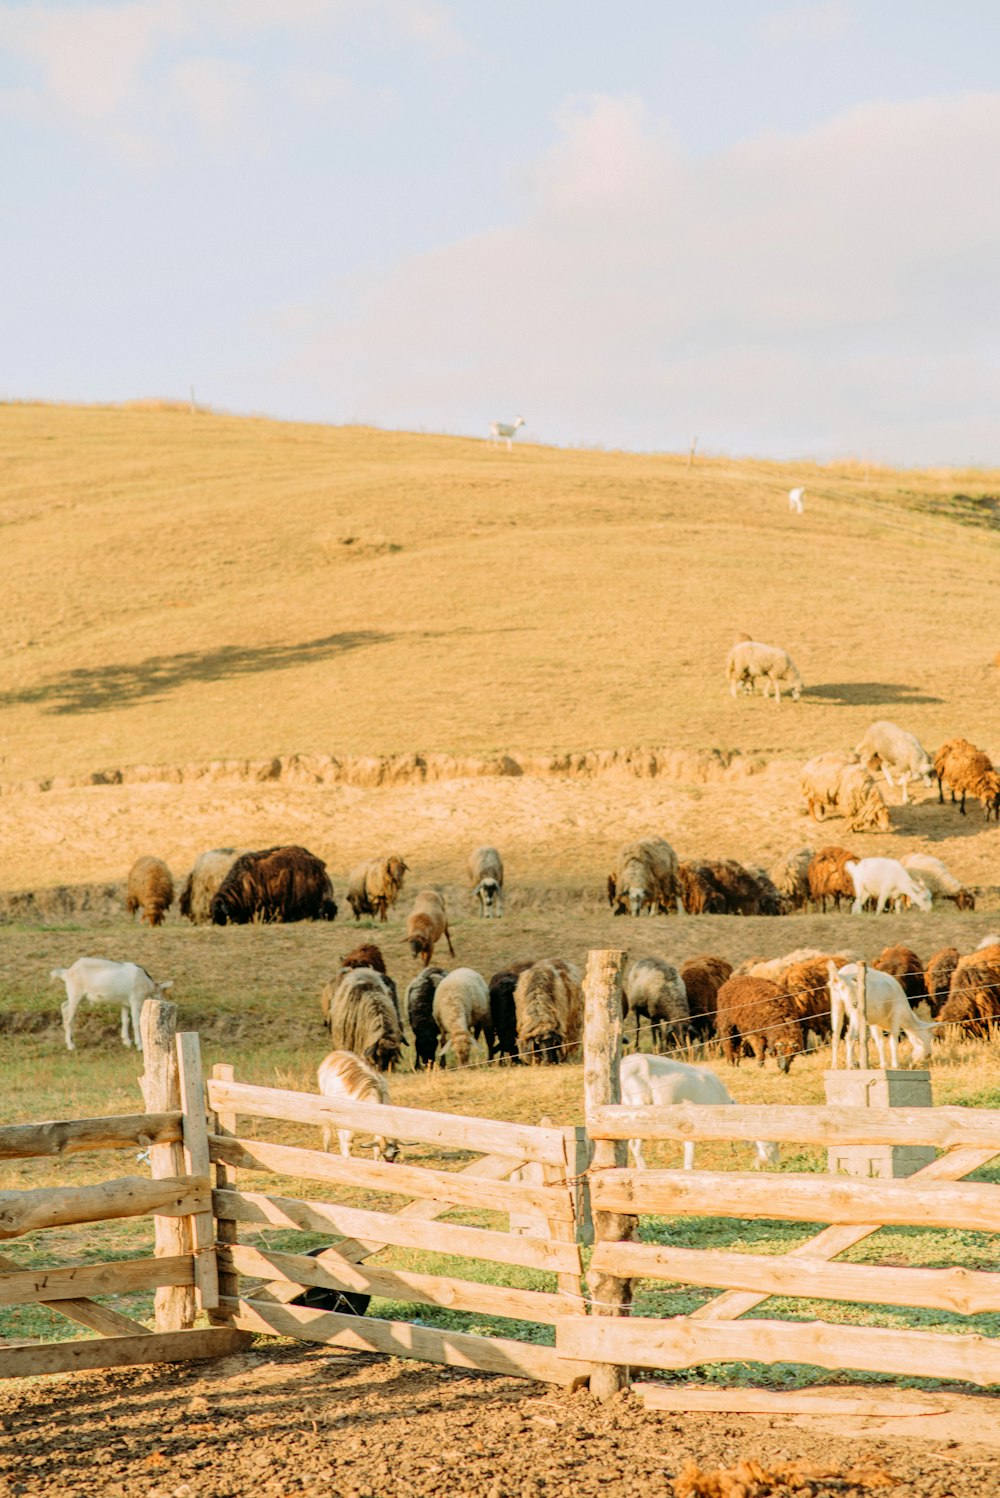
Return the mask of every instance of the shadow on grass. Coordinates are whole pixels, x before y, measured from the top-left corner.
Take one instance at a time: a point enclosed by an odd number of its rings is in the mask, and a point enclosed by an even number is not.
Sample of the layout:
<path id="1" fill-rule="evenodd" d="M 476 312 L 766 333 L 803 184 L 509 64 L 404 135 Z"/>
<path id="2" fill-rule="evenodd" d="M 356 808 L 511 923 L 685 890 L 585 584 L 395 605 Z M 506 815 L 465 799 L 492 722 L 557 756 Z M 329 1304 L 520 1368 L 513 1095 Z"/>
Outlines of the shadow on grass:
<path id="1" fill-rule="evenodd" d="M 819 699 L 837 705 L 868 706 L 893 705 L 920 705 L 941 703 L 943 699 L 923 692 L 918 688 L 896 683 L 868 682 L 818 684 L 803 689 L 803 698 Z"/>
<path id="2" fill-rule="evenodd" d="M 0 694 L 0 707 L 23 705 L 42 705 L 45 712 L 57 715 L 79 715 L 126 707 L 149 698 L 161 697 L 187 684 L 215 682 L 265 672 L 282 670 L 337 657 L 353 650 L 388 642 L 395 636 L 374 629 L 343 632 L 292 645 L 275 645 L 255 647 L 225 646 L 206 652 L 194 651 L 162 656 L 152 656 L 136 664 L 73 669 L 25 690 Z"/>

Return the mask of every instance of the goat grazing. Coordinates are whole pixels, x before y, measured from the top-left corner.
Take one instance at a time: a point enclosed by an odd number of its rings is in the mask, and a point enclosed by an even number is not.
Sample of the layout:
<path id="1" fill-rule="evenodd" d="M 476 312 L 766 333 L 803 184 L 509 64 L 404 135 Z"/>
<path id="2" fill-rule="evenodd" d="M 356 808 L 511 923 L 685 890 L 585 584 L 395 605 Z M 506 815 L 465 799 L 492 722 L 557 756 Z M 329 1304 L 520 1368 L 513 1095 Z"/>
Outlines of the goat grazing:
<path id="1" fill-rule="evenodd" d="M 350 1051 L 336 1050 L 328 1054 L 318 1066 L 318 1092 L 331 1101 L 352 1101 L 364 1104 L 390 1104 L 390 1097 L 386 1081 L 369 1063 Z M 383 1158 L 388 1162 L 396 1161 L 400 1154 L 398 1142 L 377 1134 L 373 1138 L 373 1159 L 378 1160 Z M 349 1155 L 353 1129 L 348 1127 L 336 1127 L 341 1155 Z M 324 1122 L 322 1129 L 324 1151 L 329 1151 L 334 1130 L 331 1124 Z"/>
<path id="2" fill-rule="evenodd" d="M 481 916 L 486 919 L 502 917 L 504 905 L 503 898 L 504 870 L 501 856 L 495 847 L 485 845 L 476 848 L 469 857 L 467 871 L 470 883 L 473 887 L 473 896 L 479 903 Z"/>
<path id="3" fill-rule="evenodd" d="M 880 1069 L 886 1066 L 883 1032 L 889 1035 L 890 1067 L 898 1069 L 898 1035 L 903 1032 L 911 1042 L 914 1062 L 919 1066 L 928 1059 L 935 1027 L 914 1014 L 899 981 L 890 974 L 876 969 L 867 969 L 864 1000 L 864 1018 L 874 1038 Z M 851 963 L 840 968 L 831 960 L 828 965 L 832 1039 L 830 1067 L 837 1068 L 838 1045 L 845 1013 L 849 1021 L 845 1045 L 845 1063 L 849 1069 L 852 1064 L 852 1052 L 859 1046 L 860 1020 L 857 988 L 859 964 Z"/>
<path id="4" fill-rule="evenodd" d="M 875 914 L 881 914 L 889 900 L 893 901 L 894 910 L 898 912 L 904 897 L 922 911 L 927 912 L 933 907 L 931 892 L 895 858 L 870 857 L 855 861 L 851 860 L 843 865 L 853 884 L 855 896 L 851 909 L 852 916 L 861 914 L 867 900 L 875 899 Z"/>
<path id="5" fill-rule="evenodd" d="M 685 1102 L 703 1105 L 733 1104 L 734 1100 L 723 1083 L 709 1067 L 685 1064 L 663 1057 L 632 1053 L 620 1062 L 621 1103 L 635 1108 L 671 1106 Z M 757 1167 L 777 1165 L 779 1158 L 778 1146 L 772 1142 L 756 1141 Z M 683 1144 L 684 1170 L 692 1170 L 694 1165 L 695 1141 L 685 1140 Z M 639 1138 L 628 1141 L 638 1168 L 646 1168 Z"/>
<path id="6" fill-rule="evenodd" d="M 51 971 L 51 978 L 64 981 L 67 997 L 61 1007 L 66 1047 L 71 1051 L 75 1049 L 72 1032 L 76 1013 L 81 1002 L 118 1004 L 121 1009 L 121 1040 L 125 1047 L 132 1045 L 141 1051 L 140 1014 L 143 1003 L 148 999 L 160 999 L 173 985 L 173 980 L 156 981 L 138 964 L 85 957 L 76 960 L 68 969 L 56 968 Z"/>
<path id="7" fill-rule="evenodd" d="M 803 500 L 804 502 L 805 487 L 795 487 L 788 491 L 788 499 L 790 512 L 802 515 L 804 508 Z"/>

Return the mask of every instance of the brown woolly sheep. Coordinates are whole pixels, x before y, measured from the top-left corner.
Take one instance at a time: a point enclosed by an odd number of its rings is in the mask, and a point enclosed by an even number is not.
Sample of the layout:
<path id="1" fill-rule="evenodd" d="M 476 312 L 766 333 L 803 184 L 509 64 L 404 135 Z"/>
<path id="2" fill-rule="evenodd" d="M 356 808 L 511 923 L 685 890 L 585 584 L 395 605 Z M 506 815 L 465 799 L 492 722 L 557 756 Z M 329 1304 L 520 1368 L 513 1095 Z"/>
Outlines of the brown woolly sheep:
<path id="1" fill-rule="evenodd" d="M 727 914 L 727 904 L 725 895 L 712 878 L 707 864 L 684 862 L 678 865 L 677 881 L 679 894 L 685 914 Z"/>
<path id="2" fill-rule="evenodd" d="M 848 861 L 858 861 L 858 855 L 848 849 L 835 845 L 828 845 L 816 851 L 808 866 L 807 877 L 811 901 L 820 905 L 822 912 L 826 913 L 826 899 L 832 899 L 839 913 L 841 898 L 853 903 L 855 896 L 854 887 L 846 867 Z"/>
<path id="3" fill-rule="evenodd" d="M 383 857 L 371 859 L 356 867 L 349 876 L 347 900 L 357 921 L 362 914 L 377 915 L 382 922 L 387 922 L 387 910 L 395 905 L 402 887 L 408 867 L 400 856 L 394 854 Z"/>
<path id="4" fill-rule="evenodd" d="M 777 984 L 764 979 L 743 976 L 728 978 L 717 994 L 716 1026 L 726 1061 L 737 1066 L 743 1054 L 753 1054 L 762 1068 L 769 1050 L 774 1054 L 779 1071 L 787 1072 L 795 1055 L 805 1049 L 802 1025 L 787 995 Z"/>
<path id="5" fill-rule="evenodd" d="M 952 975 L 949 996 L 938 1016 L 939 1024 L 955 1024 L 961 1027 L 961 1033 L 988 1039 L 996 1025 L 1000 1025 L 1000 947 L 993 946 L 960 959 Z"/>
<path id="6" fill-rule="evenodd" d="M 966 795 L 976 796 L 982 804 L 987 822 L 993 815 L 1000 822 L 1000 777 L 988 755 L 965 739 L 957 738 L 947 742 L 939 748 L 934 760 L 934 773 L 937 779 L 939 792 L 939 803 L 943 803 L 943 787 L 946 782 L 949 786 L 951 801 L 955 804 L 958 791 L 960 813 L 964 816 Z"/>
<path id="7" fill-rule="evenodd" d="M 899 944 L 895 944 L 886 947 L 870 966 L 876 969 L 888 973 L 895 977 L 902 987 L 912 1008 L 921 1000 L 927 998 L 927 993 L 924 972 L 924 964 L 913 950 Z"/>
<path id="8" fill-rule="evenodd" d="M 174 887 L 169 868 L 164 861 L 156 857 L 147 855 L 136 860 L 128 873 L 126 909 L 133 917 L 138 910 L 142 910 L 142 922 L 155 927 L 161 925 L 174 898 Z"/>
<path id="9" fill-rule="evenodd" d="M 199 855 L 182 888 L 178 903 L 179 914 L 195 924 L 210 924 L 212 919 L 211 909 L 214 898 L 236 860 L 249 850 L 238 848 L 220 848 L 207 851 Z"/>
<path id="10" fill-rule="evenodd" d="M 678 894 L 677 878 L 678 860 L 672 847 L 662 838 L 639 839 L 619 849 L 613 871 L 608 879 L 608 899 L 615 914 L 639 916 L 644 909 L 651 915 L 661 912 L 666 914 L 676 909 Z"/>
<path id="11" fill-rule="evenodd" d="M 924 992 L 931 1018 L 936 1018 L 949 995 L 951 979 L 960 959 L 959 950 L 954 947 L 945 947 L 929 957 L 924 976 Z"/>
<path id="12" fill-rule="evenodd" d="M 808 876 L 808 870 L 815 851 L 809 847 L 802 847 L 786 853 L 770 867 L 769 876 L 779 895 L 792 910 L 806 909 L 811 897 Z"/>
<path id="13" fill-rule="evenodd" d="M 817 756 L 802 766 L 801 791 L 810 814 L 819 822 L 831 814 L 849 819 L 850 830 L 858 832 L 889 831 L 890 821 L 888 809 L 870 774 L 860 764 L 843 754 L 832 752 Z"/>
<path id="14" fill-rule="evenodd" d="M 843 959 L 840 955 L 834 957 L 824 954 L 789 964 L 775 981 L 785 994 L 795 1014 L 806 1030 L 810 1030 L 820 1037 L 827 1037 L 831 1032 L 831 1018 L 828 985 L 828 964 L 832 959 L 840 966 Z"/>
<path id="15" fill-rule="evenodd" d="M 332 884 L 323 861 L 303 847 L 287 845 L 245 854 L 236 860 L 220 886 L 211 904 L 212 922 L 217 925 L 249 923 L 256 920 L 268 922 L 291 922 L 309 919 L 334 920 L 337 913 Z"/>
<path id="16" fill-rule="evenodd" d="M 717 993 L 733 973 L 732 965 L 722 958 L 709 954 L 702 954 L 684 962 L 679 970 L 687 994 L 691 1027 L 701 1039 L 709 1039 L 715 1032 Z"/>
<path id="17" fill-rule="evenodd" d="M 729 859 L 707 863 L 702 866 L 723 896 L 727 913 L 746 915 L 760 915 L 775 916 L 781 913 L 780 898 L 770 879 L 763 870 L 749 869 L 734 860 Z"/>
<path id="18" fill-rule="evenodd" d="M 334 1050 L 352 1051 L 380 1071 L 388 1070 L 400 1061 L 403 1039 L 395 1004 L 382 976 L 369 968 L 345 969 L 323 987 L 320 1007 L 330 1030 Z"/>
<path id="19" fill-rule="evenodd" d="M 450 955 L 455 956 L 449 930 L 445 900 L 441 894 L 431 889 L 424 889 L 418 893 L 407 921 L 407 939 L 413 956 L 421 958 L 425 967 L 431 963 L 435 944 L 442 936 L 446 939 Z"/>
<path id="20" fill-rule="evenodd" d="M 583 1021 L 583 999 L 579 974 L 574 967 L 562 961 L 540 961 L 521 974 L 516 985 L 514 995 L 519 1055 L 530 1064 L 554 1064 L 568 1059 L 579 1043 Z"/>

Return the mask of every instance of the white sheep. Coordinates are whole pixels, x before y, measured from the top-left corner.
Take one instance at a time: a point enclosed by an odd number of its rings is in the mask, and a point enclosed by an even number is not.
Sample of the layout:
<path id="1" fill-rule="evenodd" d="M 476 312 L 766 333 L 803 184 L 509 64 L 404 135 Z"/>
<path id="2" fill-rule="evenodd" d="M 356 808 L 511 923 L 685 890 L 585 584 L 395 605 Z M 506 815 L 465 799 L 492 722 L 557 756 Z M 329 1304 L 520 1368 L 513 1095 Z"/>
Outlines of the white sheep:
<path id="1" fill-rule="evenodd" d="M 469 880 L 473 887 L 473 895 L 479 902 L 481 915 L 484 919 L 503 916 L 503 896 L 504 870 L 501 856 L 495 847 L 484 845 L 474 849 L 469 858 L 467 868 Z"/>
<path id="2" fill-rule="evenodd" d="M 861 764 L 871 772 L 881 766 L 887 783 L 901 786 L 903 804 L 908 804 L 908 784 L 921 777 L 925 785 L 932 785 L 933 760 L 914 735 L 887 720 L 879 720 L 869 726 L 855 753 Z M 893 780 L 894 773 L 899 779 Z"/>
<path id="3" fill-rule="evenodd" d="M 899 1068 L 897 1037 L 902 1032 L 911 1042 L 914 1062 L 919 1065 L 929 1059 L 935 1026 L 923 1020 L 913 1012 L 902 986 L 892 975 L 870 967 L 866 972 L 865 995 L 865 1019 L 875 1041 L 880 1068 L 885 1068 L 884 1032 L 889 1035 L 890 1062 L 893 1069 Z M 860 1019 L 857 999 L 858 963 L 851 963 L 839 968 L 830 960 L 828 967 L 832 1033 L 831 1068 L 837 1068 L 838 1043 L 845 1013 L 849 1019 L 845 1046 L 845 1065 L 852 1067 L 852 1051 L 859 1047 Z"/>
<path id="4" fill-rule="evenodd" d="M 788 492 L 789 510 L 793 513 L 802 514 L 805 491 L 805 487 L 797 487 L 792 489 Z"/>
<path id="5" fill-rule="evenodd" d="M 707 1105 L 733 1104 L 734 1100 L 723 1083 L 709 1067 L 688 1065 L 660 1056 L 633 1054 L 620 1061 L 621 1103 L 634 1107 L 664 1107 L 686 1102 Z M 772 1142 L 756 1140 L 757 1167 L 777 1165 L 779 1157 L 778 1146 Z M 695 1141 L 687 1140 L 683 1143 L 684 1170 L 694 1169 Z M 639 1138 L 628 1141 L 637 1166 L 646 1169 Z"/>
<path id="6" fill-rule="evenodd" d="M 890 899 L 893 903 L 894 911 L 899 912 L 904 896 L 919 909 L 927 913 L 932 907 L 932 896 L 929 889 L 918 879 L 911 875 L 899 860 L 881 856 L 845 861 L 844 867 L 853 885 L 855 896 L 851 909 L 853 915 L 861 914 L 868 899 L 876 900 L 876 914 L 881 914 Z"/>
<path id="7" fill-rule="evenodd" d="M 660 957 L 648 956 L 637 960 L 630 969 L 624 982 L 624 993 L 630 1012 L 635 1015 L 636 1032 L 635 1045 L 639 1048 L 641 1020 L 644 1015 L 649 1023 L 653 1050 L 658 1051 L 672 1040 L 682 1040 L 689 1029 L 690 1014 L 685 985 L 676 967 Z"/>
<path id="8" fill-rule="evenodd" d="M 510 451 L 512 447 L 512 441 L 518 429 L 526 424 L 524 418 L 519 415 L 514 418 L 513 423 L 505 423 L 498 421 L 491 422 L 489 428 L 491 440 L 496 441 L 505 440 Z"/>
<path id="9" fill-rule="evenodd" d="M 450 1048 L 459 1066 L 469 1065 L 472 1038 L 482 1036 L 487 1040 L 488 1053 L 492 1053 L 494 1036 L 488 984 L 479 973 L 467 966 L 453 969 L 440 981 L 434 993 L 432 1011 L 440 1036 L 437 1055 L 437 1065 L 444 1065 L 445 1054 Z"/>
<path id="10" fill-rule="evenodd" d="M 391 1100 L 385 1078 L 360 1056 L 350 1051 L 337 1050 L 328 1054 L 319 1065 L 317 1076 L 319 1092 L 330 1100 L 389 1105 Z M 373 1138 L 373 1158 L 377 1160 L 383 1158 L 388 1162 L 396 1161 L 400 1153 L 398 1142 L 377 1134 Z M 349 1128 L 336 1128 L 341 1154 L 348 1156 L 353 1131 Z M 323 1123 L 323 1149 L 328 1152 L 332 1141 L 333 1125 Z"/>
<path id="11" fill-rule="evenodd" d="M 124 1046 L 134 1045 L 141 1052 L 140 1014 L 143 1003 L 148 999 L 160 999 L 173 985 L 173 980 L 158 982 L 137 964 L 98 958 L 80 958 L 67 969 L 52 969 L 50 977 L 64 981 L 67 997 L 61 1007 L 66 1047 L 71 1051 L 75 1049 L 72 1033 L 75 1016 L 81 1002 L 117 1004 L 121 1006 L 121 1039 Z"/>
<path id="12" fill-rule="evenodd" d="M 802 679 L 788 653 L 780 647 L 740 638 L 731 648 L 726 663 L 726 674 L 732 696 L 737 696 L 741 689 L 753 692 L 759 679 L 764 681 L 764 697 L 768 696 L 772 684 L 776 701 L 780 703 L 782 684 L 791 692 L 792 700 L 798 700 L 802 690 Z"/>
<path id="13" fill-rule="evenodd" d="M 953 900 L 959 909 L 975 909 L 975 897 L 972 891 L 963 886 L 942 861 L 927 853 L 913 852 L 903 856 L 900 861 L 904 867 L 928 889 L 933 897 Z"/>

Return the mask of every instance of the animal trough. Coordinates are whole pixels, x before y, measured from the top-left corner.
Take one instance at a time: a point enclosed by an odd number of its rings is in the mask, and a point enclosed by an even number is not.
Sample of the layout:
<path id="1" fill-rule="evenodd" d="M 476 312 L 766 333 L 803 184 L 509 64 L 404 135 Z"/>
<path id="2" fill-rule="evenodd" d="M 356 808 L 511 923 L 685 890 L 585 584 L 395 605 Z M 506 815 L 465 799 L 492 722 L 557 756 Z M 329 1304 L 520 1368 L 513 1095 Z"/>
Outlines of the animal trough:
<path id="1" fill-rule="evenodd" d="M 831 1105 L 876 1108 L 908 1108 L 933 1106 L 929 1070 L 876 1069 L 826 1070 L 824 1077 L 826 1101 Z M 898 1178 L 913 1175 L 937 1158 L 936 1148 L 925 1145 L 844 1145 L 838 1143 L 828 1148 L 828 1168 L 831 1173 L 866 1178 Z"/>

